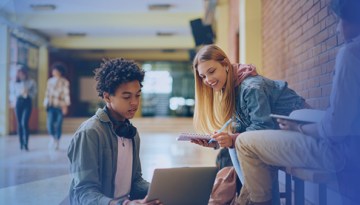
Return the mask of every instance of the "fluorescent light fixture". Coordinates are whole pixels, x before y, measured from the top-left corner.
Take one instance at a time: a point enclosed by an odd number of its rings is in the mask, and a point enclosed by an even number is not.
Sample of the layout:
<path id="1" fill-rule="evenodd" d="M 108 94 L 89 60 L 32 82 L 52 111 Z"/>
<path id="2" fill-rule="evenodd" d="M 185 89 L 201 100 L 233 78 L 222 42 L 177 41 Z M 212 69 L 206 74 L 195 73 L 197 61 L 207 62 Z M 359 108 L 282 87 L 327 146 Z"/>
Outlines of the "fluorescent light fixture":
<path id="1" fill-rule="evenodd" d="M 70 37 L 85 37 L 86 35 L 86 33 L 75 33 L 71 32 L 66 34 Z"/>
<path id="2" fill-rule="evenodd" d="M 171 7 L 173 6 L 170 4 L 153 4 L 148 6 L 149 8 L 149 10 L 167 10 Z"/>
<path id="3" fill-rule="evenodd" d="M 173 32 L 157 32 L 156 35 L 159 36 L 172 36 L 176 34 Z"/>
<path id="4" fill-rule="evenodd" d="M 40 4 L 36 5 L 30 5 L 30 7 L 34 10 L 38 11 L 51 10 L 55 10 L 56 6 L 55 5 L 45 4 Z"/>

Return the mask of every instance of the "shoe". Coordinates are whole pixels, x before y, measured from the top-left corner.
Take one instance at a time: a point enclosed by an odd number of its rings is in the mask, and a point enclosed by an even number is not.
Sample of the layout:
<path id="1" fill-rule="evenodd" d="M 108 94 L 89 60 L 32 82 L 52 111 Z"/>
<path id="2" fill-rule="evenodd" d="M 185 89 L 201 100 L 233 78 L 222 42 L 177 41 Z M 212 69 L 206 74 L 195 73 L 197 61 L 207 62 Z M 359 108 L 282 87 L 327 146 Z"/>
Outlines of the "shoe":
<path id="1" fill-rule="evenodd" d="M 55 150 L 59 150 L 59 141 L 58 139 L 55 143 L 56 145 L 55 146 Z"/>
<path id="2" fill-rule="evenodd" d="M 50 149 L 54 149 L 55 142 L 54 137 L 53 139 L 51 136 L 50 141 L 48 145 L 49 150 Z"/>
<path id="3" fill-rule="evenodd" d="M 27 145 L 24 145 L 25 152 L 26 150 L 28 153 L 29 150 Z"/>

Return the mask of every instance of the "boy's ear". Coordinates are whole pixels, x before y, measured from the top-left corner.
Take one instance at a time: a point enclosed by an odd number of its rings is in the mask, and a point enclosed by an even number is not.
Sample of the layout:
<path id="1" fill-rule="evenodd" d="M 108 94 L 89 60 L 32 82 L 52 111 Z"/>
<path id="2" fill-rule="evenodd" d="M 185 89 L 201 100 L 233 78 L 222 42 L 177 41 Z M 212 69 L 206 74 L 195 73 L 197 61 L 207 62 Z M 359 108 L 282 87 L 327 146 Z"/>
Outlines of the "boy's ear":
<path id="1" fill-rule="evenodd" d="M 103 96 L 106 102 L 109 103 L 110 103 L 110 98 L 108 97 L 110 97 L 109 94 L 110 93 L 104 92 L 103 91 Z"/>

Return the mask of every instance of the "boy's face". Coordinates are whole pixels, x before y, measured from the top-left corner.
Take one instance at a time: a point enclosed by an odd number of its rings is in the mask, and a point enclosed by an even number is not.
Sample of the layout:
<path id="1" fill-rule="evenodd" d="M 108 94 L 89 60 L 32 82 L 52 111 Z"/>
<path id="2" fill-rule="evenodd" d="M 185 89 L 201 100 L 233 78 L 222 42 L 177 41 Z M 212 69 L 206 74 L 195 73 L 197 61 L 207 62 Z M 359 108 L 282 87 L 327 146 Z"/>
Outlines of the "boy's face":
<path id="1" fill-rule="evenodd" d="M 56 69 L 52 69 L 52 76 L 55 77 L 60 78 L 61 76 L 61 72 L 60 71 Z"/>
<path id="2" fill-rule="evenodd" d="M 107 106 L 110 110 L 110 114 L 115 120 L 120 121 L 124 121 L 125 119 L 129 119 L 133 118 L 138 108 L 140 100 L 141 90 L 140 84 L 138 80 L 133 81 L 121 84 L 115 91 L 114 95 L 109 95 L 108 93 L 104 93 L 104 98 L 107 102 Z"/>
<path id="3" fill-rule="evenodd" d="M 350 22 L 344 19 L 339 18 L 335 13 L 335 18 L 337 21 L 337 30 L 345 42 L 350 41 L 351 39 L 360 35 L 360 26 L 356 24 Z"/>

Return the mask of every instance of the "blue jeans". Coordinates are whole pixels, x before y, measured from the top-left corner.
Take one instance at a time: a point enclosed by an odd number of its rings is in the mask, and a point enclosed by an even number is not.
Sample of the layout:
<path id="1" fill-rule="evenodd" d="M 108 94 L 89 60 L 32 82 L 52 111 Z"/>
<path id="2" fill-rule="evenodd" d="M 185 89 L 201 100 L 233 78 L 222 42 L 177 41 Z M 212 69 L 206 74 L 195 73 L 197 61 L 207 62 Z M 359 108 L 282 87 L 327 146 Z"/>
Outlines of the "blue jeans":
<path id="1" fill-rule="evenodd" d="M 233 165 L 240 180 L 242 184 L 244 184 L 244 180 L 243 175 L 241 171 L 240 165 L 238 160 L 236 148 L 233 149 L 228 149 Z M 274 181 L 272 187 L 272 205 L 280 205 L 280 198 L 279 187 L 278 176 L 277 176 Z"/>
<path id="2" fill-rule="evenodd" d="M 62 109 L 60 108 L 50 106 L 48 107 L 47 108 L 47 125 L 48 133 L 53 136 L 55 136 L 55 139 L 59 140 L 61 136 L 62 131 L 62 127 L 63 117 Z"/>
<path id="3" fill-rule="evenodd" d="M 27 149 L 29 136 L 29 121 L 32 109 L 32 102 L 30 97 L 25 98 L 19 97 L 16 102 L 15 112 L 17 120 L 18 128 L 18 132 L 20 144 L 20 148 L 23 149 L 23 148 Z"/>

